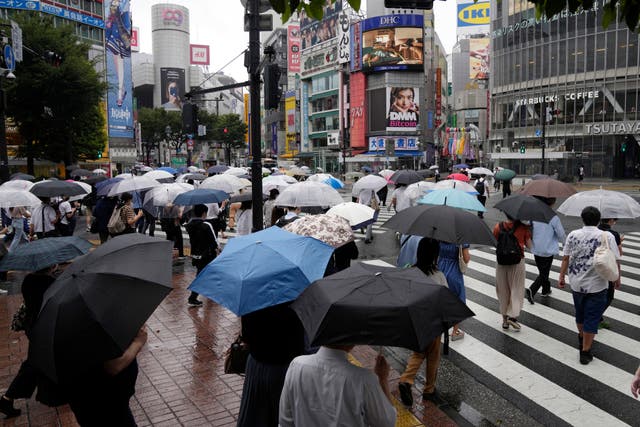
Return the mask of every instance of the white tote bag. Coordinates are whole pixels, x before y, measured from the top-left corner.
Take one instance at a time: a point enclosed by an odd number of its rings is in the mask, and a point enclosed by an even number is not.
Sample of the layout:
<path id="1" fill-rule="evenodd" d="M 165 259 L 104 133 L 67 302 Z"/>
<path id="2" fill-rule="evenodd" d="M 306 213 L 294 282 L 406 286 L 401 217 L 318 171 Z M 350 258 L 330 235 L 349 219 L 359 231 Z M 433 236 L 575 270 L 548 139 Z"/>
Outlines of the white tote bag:
<path id="1" fill-rule="evenodd" d="M 618 268 L 614 252 L 610 249 L 606 232 L 601 233 L 601 244 L 596 249 L 594 255 L 593 266 L 598 275 L 610 282 L 617 280 L 619 275 Z"/>

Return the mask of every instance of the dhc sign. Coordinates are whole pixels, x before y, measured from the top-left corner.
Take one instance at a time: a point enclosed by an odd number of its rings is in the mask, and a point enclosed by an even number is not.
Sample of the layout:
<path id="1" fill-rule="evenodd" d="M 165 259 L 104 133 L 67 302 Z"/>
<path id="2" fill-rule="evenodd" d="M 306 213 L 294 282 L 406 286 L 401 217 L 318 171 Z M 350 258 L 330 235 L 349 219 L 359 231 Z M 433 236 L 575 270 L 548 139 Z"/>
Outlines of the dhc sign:
<path id="1" fill-rule="evenodd" d="M 481 25 L 490 25 L 490 2 L 485 1 L 483 2 L 478 1 L 477 3 L 458 4 L 458 27 Z"/>

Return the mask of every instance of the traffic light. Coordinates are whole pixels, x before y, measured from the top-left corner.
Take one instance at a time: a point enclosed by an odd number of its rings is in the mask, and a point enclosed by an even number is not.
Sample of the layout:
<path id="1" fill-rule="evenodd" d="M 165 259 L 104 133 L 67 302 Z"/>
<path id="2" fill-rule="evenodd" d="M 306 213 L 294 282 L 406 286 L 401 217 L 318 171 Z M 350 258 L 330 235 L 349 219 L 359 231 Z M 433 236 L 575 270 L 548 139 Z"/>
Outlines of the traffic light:
<path id="1" fill-rule="evenodd" d="M 277 109 L 281 98 L 281 92 L 279 84 L 279 81 L 281 73 L 279 66 L 276 64 L 268 64 L 264 69 L 263 77 L 264 83 L 264 95 L 265 109 Z"/>
<path id="2" fill-rule="evenodd" d="M 102 158 L 102 151 L 98 151 L 97 156 L 97 158 Z"/>
<path id="3" fill-rule="evenodd" d="M 630 138 L 626 137 L 625 138 L 621 145 L 620 150 L 623 154 L 624 153 L 627 151 L 627 143 L 629 139 Z"/>
<path id="4" fill-rule="evenodd" d="M 526 147 L 524 143 L 521 143 L 520 146 L 520 153 L 523 154 L 526 152 Z"/>
<path id="5" fill-rule="evenodd" d="M 183 132 L 187 134 L 196 134 L 198 127 L 198 108 L 195 104 L 189 103 L 184 103 L 182 111 L 182 122 Z"/>
<path id="6" fill-rule="evenodd" d="M 223 130 L 223 133 L 227 134 L 228 133 L 228 129 L 226 126 Z"/>

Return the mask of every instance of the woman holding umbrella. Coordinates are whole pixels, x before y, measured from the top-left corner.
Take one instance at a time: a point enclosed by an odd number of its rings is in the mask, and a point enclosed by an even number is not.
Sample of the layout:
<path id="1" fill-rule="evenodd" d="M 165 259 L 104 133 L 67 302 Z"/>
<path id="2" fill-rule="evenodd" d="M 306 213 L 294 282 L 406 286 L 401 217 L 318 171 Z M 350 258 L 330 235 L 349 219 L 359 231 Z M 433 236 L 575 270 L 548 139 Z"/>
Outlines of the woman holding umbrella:
<path id="1" fill-rule="evenodd" d="M 247 235 L 251 233 L 252 229 L 252 200 L 246 200 L 241 202 L 240 206 L 235 215 L 236 227 L 238 236 Z"/>
<path id="2" fill-rule="evenodd" d="M 466 265 L 470 260 L 469 244 L 459 245 L 450 243 L 440 242 L 438 262 L 438 269 L 445 275 L 448 286 L 451 291 L 456 294 L 462 302 L 466 303 L 466 296 L 463 273 L 460 269 L 460 259 L 462 259 Z M 455 324 L 451 336 L 451 340 L 454 341 L 464 338 L 464 332 L 459 329 L 459 325 Z"/>

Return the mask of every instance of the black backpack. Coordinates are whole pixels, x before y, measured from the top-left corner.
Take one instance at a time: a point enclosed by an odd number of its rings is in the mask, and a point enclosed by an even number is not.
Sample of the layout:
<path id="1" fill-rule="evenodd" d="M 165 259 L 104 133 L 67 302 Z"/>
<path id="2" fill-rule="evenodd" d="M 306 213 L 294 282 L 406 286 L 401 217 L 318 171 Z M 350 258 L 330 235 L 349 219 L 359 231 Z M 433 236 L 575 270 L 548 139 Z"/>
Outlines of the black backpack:
<path id="1" fill-rule="evenodd" d="M 508 230 L 504 227 L 503 223 L 499 223 L 500 230 L 497 241 L 496 256 L 497 254 L 497 263 L 500 265 L 514 265 L 520 263 L 522 256 L 522 252 L 520 244 L 514 234 L 516 227 L 515 223 L 512 229 Z"/>
<path id="2" fill-rule="evenodd" d="M 478 193 L 478 195 L 483 196 L 485 191 L 485 181 L 480 181 L 482 180 L 478 179 L 475 184 L 475 189 Z"/>

